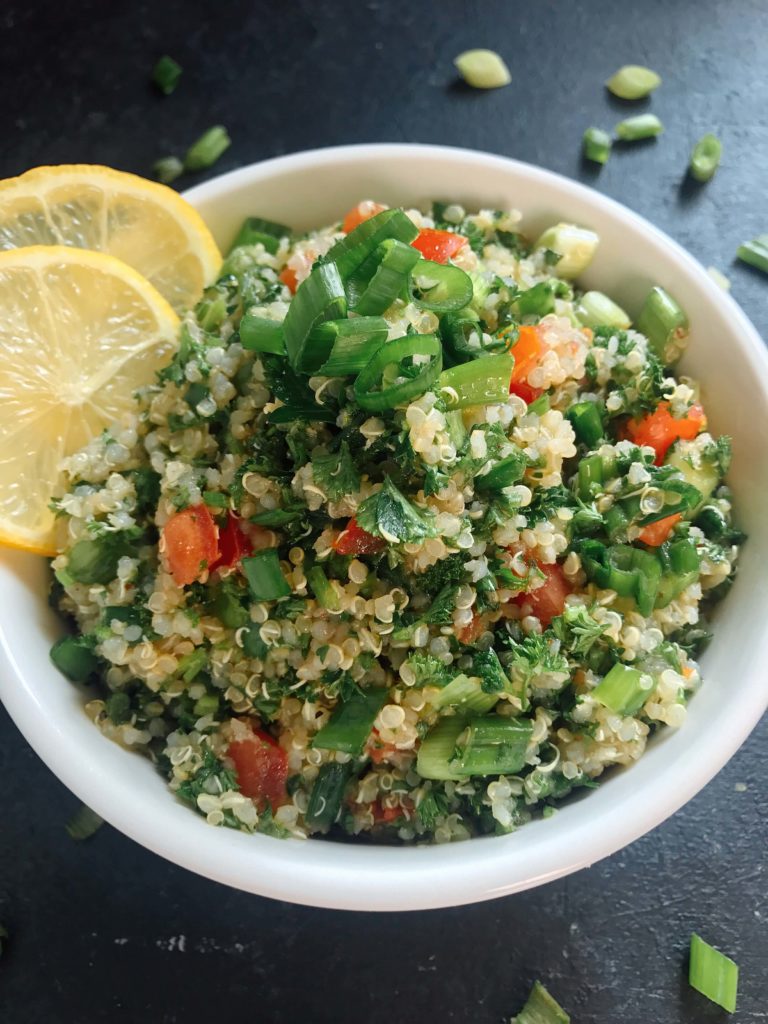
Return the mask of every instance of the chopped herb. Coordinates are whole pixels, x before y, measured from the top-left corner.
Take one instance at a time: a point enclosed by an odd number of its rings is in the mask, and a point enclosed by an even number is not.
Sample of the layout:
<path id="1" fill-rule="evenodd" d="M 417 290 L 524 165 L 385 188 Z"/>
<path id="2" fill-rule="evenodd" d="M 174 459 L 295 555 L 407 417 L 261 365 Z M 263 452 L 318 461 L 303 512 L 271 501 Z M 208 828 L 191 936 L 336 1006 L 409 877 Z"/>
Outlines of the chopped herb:
<path id="1" fill-rule="evenodd" d="M 331 501 L 339 501 L 345 496 L 356 492 L 360 486 L 360 477 L 351 454 L 347 442 L 342 442 L 338 452 L 326 455 L 315 456 L 312 461 L 312 470 L 315 483 L 326 495 Z"/>
<path id="2" fill-rule="evenodd" d="M 209 748 L 205 747 L 201 764 L 197 769 L 192 777 L 181 783 L 177 791 L 179 797 L 196 806 L 198 796 L 203 793 L 221 794 L 226 791 L 239 789 L 235 773 L 225 767 Z"/>
<path id="3" fill-rule="evenodd" d="M 414 542 L 436 536 L 436 530 L 432 522 L 432 514 L 415 506 L 396 487 L 389 476 L 385 476 L 382 489 L 361 503 L 356 514 L 357 525 L 374 536 L 381 537 L 388 542 L 393 544 Z"/>
<path id="4" fill-rule="evenodd" d="M 445 793 L 433 788 L 424 795 L 417 806 L 417 814 L 422 827 L 428 831 L 433 831 L 439 818 L 443 817 L 449 812 L 449 801 Z"/>

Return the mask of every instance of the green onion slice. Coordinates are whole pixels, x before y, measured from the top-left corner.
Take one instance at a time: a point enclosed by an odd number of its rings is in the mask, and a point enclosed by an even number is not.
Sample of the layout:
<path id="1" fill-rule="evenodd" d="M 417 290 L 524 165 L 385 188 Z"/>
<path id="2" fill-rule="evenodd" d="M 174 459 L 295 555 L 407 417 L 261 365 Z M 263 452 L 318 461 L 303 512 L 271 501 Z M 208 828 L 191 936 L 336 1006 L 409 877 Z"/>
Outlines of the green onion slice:
<path id="1" fill-rule="evenodd" d="M 440 374 L 438 384 L 442 398 L 450 409 L 458 409 L 475 405 L 498 404 L 507 401 L 514 362 L 514 358 L 509 352 L 477 359 L 449 368 Z"/>
<path id="2" fill-rule="evenodd" d="M 307 572 L 307 581 L 319 605 L 326 610 L 337 613 L 341 608 L 339 596 L 320 565 L 315 565 Z"/>
<path id="3" fill-rule="evenodd" d="M 170 156 L 159 159 L 153 164 L 153 172 L 156 178 L 163 184 L 170 184 L 182 175 L 184 170 L 184 166 L 181 160 L 174 156 Z"/>
<path id="4" fill-rule="evenodd" d="M 597 701 L 620 715 L 631 715 L 641 709 L 654 688 L 654 681 L 651 675 L 621 663 L 616 663 L 591 692 L 591 696 Z"/>
<path id="5" fill-rule="evenodd" d="M 187 151 L 184 161 L 184 170 L 193 171 L 203 170 L 213 165 L 221 156 L 231 144 L 231 140 L 225 127 L 221 125 L 216 125 L 207 130 Z"/>
<path id="6" fill-rule="evenodd" d="M 388 694 L 384 687 L 360 692 L 337 705 L 326 725 L 321 728 L 312 741 L 312 747 L 338 751 L 357 756 L 361 754 L 379 712 L 386 702 Z"/>
<path id="7" fill-rule="evenodd" d="M 275 549 L 269 548 L 258 552 L 252 556 L 242 558 L 241 567 L 248 583 L 251 596 L 254 601 L 271 601 L 290 595 L 291 589 L 283 574 L 280 564 L 278 553 Z"/>
<path id="8" fill-rule="evenodd" d="M 83 841 L 93 836 L 104 823 L 103 819 L 87 806 L 83 803 L 66 825 L 66 829 L 71 838 L 77 841 Z"/>
<path id="9" fill-rule="evenodd" d="M 548 249 L 562 256 L 557 263 L 557 275 L 562 278 L 573 279 L 583 272 L 592 260 L 599 243 L 599 236 L 589 229 L 562 222 L 549 228 L 540 236 L 535 245 L 536 249 Z"/>
<path id="10" fill-rule="evenodd" d="M 655 114 L 645 113 L 621 121 L 615 127 L 615 134 L 623 141 L 637 141 L 655 137 L 663 132 L 663 124 Z"/>
<path id="11" fill-rule="evenodd" d="M 454 707 L 465 713 L 471 712 L 484 713 L 491 710 L 499 700 L 499 693 L 488 693 L 483 691 L 480 678 L 476 676 L 469 677 L 465 673 L 456 676 L 442 689 L 434 700 L 435 707 L 439 709 Z"/>
<path id="12" fill-rule="evenodd" d="M 573 427 L 577 439 L 591 449 L 596 447 L 604 435 L 604 430 L 599 409 L 596 403 L 592 401 L 584 401 L 573 404 L 566 414 Z"/>
<path id="13" fill-rule="evenodd" d="M 362 315 L 376 315 L 385 312 L 395 300 L 406 292 L 409 274 L 421 258 L 418 250 L 396 239 L 387 239 L 379 245 L 375 251 L 353 276 L 347 280 L 347 291 L 351 309 Z"/>
<path id="14" fill-rule="evenodd" d="M 333 343 L 332 339 L 318 339 L 314 334 L 312 345 L 308 344 L 314 328 L 326 320 L 335 320 L 345 316 L 347 307 L 346 294 L 339 270 L 335 263 L 327 262 L 314 267 L 310 274 L 300 285 L 289 307 L 283 326 L 287 354 L 291 366 L 299 372 L 314 373 L 329 357 Z"/>
<path id="15" fill-rule="evenodd" d="M 244 220 L 229 250 L 231 252 L 238 247 L 246 245 L 250 246 L 261 243 L 268 252 L 274 255 L 278 250 L 281 238 L 290 237 L 292 233 L 290 228 L 282 224 L 251 215 Z"/>
<path id="16" fill-rule="evenodd" d="M 471 278 L 460 268 L 447 264 L 442 264 L 427 260 L 420 259 L 416 264 L 411 274 L 409 287 L 411 300 L 420 308 L 436 312 L 451 312 L 464 308 L 473 298 L 473 286 Z"/>
<path id="17" fill-rule="evenodd" d="M 722 155 L 722 142 L 713 134 L 707 133 L 697 142 L 692 151 L 689 168 L 691 175 L 697 180 L 701 182 L 709 181 L 713 176 L 719 165 Z"/>
<path id="18" fill-rule="evenodd" d="M 493 715 L 470 720 L 467 724 L 465 733 L 459 735 L 454 756 L 450 766 L 457 775 L 462 777 L 479 775 L 514 774 L 521 770 L 526 762 L 526 751 L 532 735 L 533 724 L 531 720 L 520 718 L 516 719 Z"/>
<path id="19" fill-rule="evenodd" d="M 605 84 L 609 91 L 619 98 L 630 100 L 640 99 L 646 97 L 661 84 L 661 77 L 654 71 L 646 67 L 635 65 L 625 65 L 616 72 Z"/>
<path id="20" fill-rule="evenodd" d="M 464 731 L 466 722 L 461 715 L 440 718 L 423 739 L 418 751 L 416 770 L 423 779 L 460 781 L 464 777 L 457 773 L 451 765 L 459 736 Z"/>
<path id="21" fill-rule="evenodd" d="M 433 335 L 412 335 L 396 339 L 385 344 L 375 353 L 356 379 L 354 386 L 354 394 L 359 405 L 366 410 L 381 411 L 410 401 L 426 392 L 439 377 L 442 366 L 442 347 L 438 338 Z M 407 376 L 399 371 L 403 362 L 414 357 L 428 357 L 428 361 L 419 365 L 414 364 L 407 369 L 417 371 L 415 376 Z M 387 369 L 396 374 L 394 382 L 381 388 Z"/>
<path id="22" fill-rule="evenodd" d="M 737 257 L 742 261 L 768 274 L 768 234 L 763 234 L 752 240 L 744 243 L 737 249 Z"/>
<path id="23" fill-rule="evenodd" d="M 489 472 L 475 477 L 474 483 L 477 490 L 482 491 L 498 491 L 515 484 L 521 480 L 528 465 L 528 459 L 522 450 L 518 449 L 513 453 L 503 458 L 492 467 Z"/>
<path id="24" fill-rule="evenodd" d="M 585 158 L 591 161 L 604 165 L 609 158 L 612 146 L 612 141 L 609 133 L 602 129 L 595 127 L 590 127 L 584 132 L 583 141 L 583 153 Z"/>
<path id="25" fill-rule="evenodd" d="M 419 231 L 401 209 L 390 208 L 361 223 L 351 232 L 333 246 L 326 255 L 326 260 L 336 264 L 342 279 L 346 282 L 374 252 L 381 243 L 388 239 L 394 239 L 409 245 L 416 237 Z"/>
<path id="26" fill-rule="evenodd" d="M 51 649 L 50 658 L 59 671 L 73 682 L 85 682 L 99 670 L 99 659 L 95 654 L 88 640 L 82 636 L 68 635 L 58 640 Z"/>
<path id="27" fill-rule="evenodd" d="M 637 330 L 646 336 L 653 351 L 666 365 L 671 364 L 681 353 L 689 332 L 689 323 L 687 315 L 674 298 L 660 286 L 654 286 L 646 298 L 636 324 Z"/>
<path id="28" fill-rule="evenodd" d="M 175 89 L 178 83 L 182 73 L 182 68 L 171 56 L 165 55 L 160 57 L 155 66 L 152 73 L 152 80 L 164 95 L 170 95 Z"/>
<path id="29" fill-rule="evenodd" d="M 463 52 L 455 58 L 454 63 L 462 78 L 473 88 L 490 89 L 502 87 L 510 83 L 511 77 L 508 67 L 499 54 L 494 51 L 486 49 L 474 49 Z"/>
<path id="30" fill-rule="evenodd" d="M 627 330 L 631 325 L 631 320 L 627 313 L 611 299 L 603 293 L 595 291 L 587 291 L 581 298 L 575 308 L 576 315 L 582 324 L 591 328 L 606 326 L 620 330 Z"/>
<path id="31" fill-rule="evenodd" d="M 730 1013 L 736 1010 L 739 968 L 735 962 L 710 945 L 694 932 L 691 937 L 689 977 L 690 985 L 710 1000 Z"/>
<path id="32" fill-rule="evenodd" d="M 536 981 L 525 1005 L 519 1014 L 511 1020 L 509 1024 L 570 1024 L 570 1017 L 556 1001 L 540 982 Z"/>
<path id="33" fill-rule="evenodd" d="M 246 313 L 241 320 L 239 328 L 240 341 L 244 349 L 251 351 L 264 352 L 279 355 L 285 355 L 286 351 L 283 324 L 277 321 L 250 313 Z"/>
<path id="34" fill-rule="evenodd" d="M 345 790 L 351 774 L 349 765 L 330 762 L 320 767 L 310 795 L 305 817 L 308 824 L 312 827 L 324 830 L 330 828 L 337 820 L 341 811 Z"/>
<path id="35" fill-rule="evenodd" d="M 313 345 L 318 340 L 324 349 L 330 343 L 331 347 L 328 359 L 318 370 L 318 374 L 325 376 L 342 376 L 361 371 L 367 364 L 373 355 L 386 341 L 388 333 L 388 324 L 383 318 L 376 316 L 368 316 L 349 319 L 327 321 L 313 330 L 310 341 Z"/>

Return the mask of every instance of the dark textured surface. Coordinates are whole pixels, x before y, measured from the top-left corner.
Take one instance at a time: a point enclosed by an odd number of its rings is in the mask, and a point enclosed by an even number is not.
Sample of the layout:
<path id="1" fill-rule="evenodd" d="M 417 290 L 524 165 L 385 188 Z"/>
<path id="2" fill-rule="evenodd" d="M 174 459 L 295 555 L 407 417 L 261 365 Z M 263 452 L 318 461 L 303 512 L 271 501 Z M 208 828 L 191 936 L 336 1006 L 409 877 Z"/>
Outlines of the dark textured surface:
<path id="1" fill-rule="evenodd" d="M 182 151 L 211 123 L 225 123 L 235 141 L 216 171 L 292 150 L 345 142 L 405 140 L 457 144 L 513 155 L 592 183 L 670 232 L 706 264 L 714 264 L 732 277 L 734 294 L 763 333 L 768 333 L 768 280 L 730 262 L 739 242 L 766 229 L 765 170 L 768 153 L 768 87 L 764 59 L 768 9 L 763 0 L 658 0 L 618 4 L 614 0 L 386 3 L 240 0 L 150 3 L 6 0 L 0 8 L 1 175 L 60 161 L 103 162 L 145 174 L 158 156 Z M 738 1023 L 765 1021 L 768 989 L 768 903 L 766 893 L 765 720 L 727 768 L 674 819 L 608 861 L 547 887 L 489 904 L 438 912 L 373 916 L 307 910 L 235 893 L 164 863 L 106 827 L 87 844 L 73 844 L 62 827 L 77 803 L 44 768 L 0 709 L 0 920 L 13 935 L 0 963 L 0 1020 L 9 1024 L 165 1024 L 237 1018 L 259 1022 L 499 1022 L 519 1008 L 533 979 L 542 978 L 581 1024 L 714 1024 L 727 1016 L 687 988 L 684 955 L 692 928 L 739 960 L 742 970 Z M 668 129 L 660 141 L 617 152 L 599 176 L 579 161 L 580 132 L 590 123 L 612 125 L 627 107 L 603 94 L 600 82 L 626 61 L 647 63 L 663 73 L 664 85 L 651 104 Z M 451 60 L 462 48 L 494 45 L 511 63 L 513 85 L 496 93 L 478 94 L 452 82 Z M 690 145 L 707 129 L 724 139 L 725 161 L 714 182 L 701 189 L 683 181 Z M 162 99 L 146 84 L 152 63 L 167 51 L 186 69 L 177 93 Z"/>

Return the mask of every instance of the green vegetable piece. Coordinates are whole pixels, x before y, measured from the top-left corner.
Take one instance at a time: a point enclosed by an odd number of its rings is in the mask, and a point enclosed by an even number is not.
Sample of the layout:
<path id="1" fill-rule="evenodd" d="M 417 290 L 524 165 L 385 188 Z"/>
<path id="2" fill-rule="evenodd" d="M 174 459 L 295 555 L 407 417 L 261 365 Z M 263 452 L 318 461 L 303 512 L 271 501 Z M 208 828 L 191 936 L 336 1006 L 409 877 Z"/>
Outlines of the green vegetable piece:
<path id="1" fill-rule="evenodd" d="M 689 323 L 687 315 L 672 296 L 659 286 L 654 286 L 646 298 L 636 323 L 637 330 L 646 336 L 652 350 L 666 365 L 670 365 L 681 353 L 689 333 Z"/>
<path id="2" fill-rule="evenodd" d="M 545 231 L 536 242 L 535 248 L 553 251 L 561 256 L 557 264 L 557 276 L 568 280 L 576 278 L 584 271 L 593 258 L 599 242 L 599 236 L 591 230 L 571 224 L 561 222 Z"/>
<path id="3" fill-rule="evenodd" d="M 416 770 L 422 778 L 436 780 L 450 780 L 459 781 L 464 777 L 456 773 L 451 764 L 459 737 L 465 728 L 465 719 L 459 715 L 439 719 L 424 738 L 418 750 Z M 490 697 L 484 693 L 484 697 Z"/>
<path id="4" fill-rule="evenodd" d="M 362 752 L 378 713 L 386 702 L 388 694 L 386 689 L 382 688 L 358 692 L 347 700 L 339 703 L 328 721 L 315 736 L 311 743 L 313 747 L 344 752 L 358 757 Z"/>
<path id="5" fill-rule="evenodd" d="M 409 285 L 410 296 L 415 305 L 423 309 L 440 313 L 454 312 L 467 306 L 473 298 L 473 281 L 466 272 L 450 264 L 442 264 L 420 258 L 411 273 Z"/>
<path id="6" fill-rule="evenodd" d="M 419 251 L 411 246 L 396 239 L 385 239 L 353 276 L 346 281 L 350 306 L 354 311 L 363 316 L 377 315 L 385 312 L 398 297 L 405 293 L 409 275 L 421 258 Z"/>
<path id="7" fill-rule="evenodd" d="M 292 236 L 292 230 L 285 225 L 254 216 L 250 216 L 244 220 L 229 250 L 230 253 L 240 246 L 252 246 L 261 243 L 267 251 L 274 255 L 278 250 L 281 239 Z"/>
<path id="8" fill-rule="evenodd" d="M 590 692 L 593 698 L 618 714 L 629 716 L 640 710 L 653 691 L 655 685 L 653 678 L 649 675 L 622 663 L 616 663 L 595 688 Z"/>
<path id="9" fill-rule="evenodd" d="M 121 552 L 118 545 L 109 534 L 99 537 L 80 540 L 69 550 L 67 569 L 71 577 L 77 582 L 85 584 L 105 584 L 110 582 L 116 577 L 117 565 Z"/>
<path id="10" fill-rule="evenodd" d="M 359 527 L 376 537 L 380 537 L 392 544 L 410 543 L 436 536 L 431 513 L 422 510 L 413 504 L 399 491 L 390 478 L 386 475 L 381 489 L 360 504 L 355 518 Z"/>
<path id="11" fill-rule="evenodd" d="M 243 348 L 249 351 L 264 352 L 282 356 L 286 354 L 286 348 L 282 322 L 277 321 L 248 312 L 242 317 L 239 328 L 239 336 Z"/>
<path id="12" fill-rule="evenodd" d="M 515 484 L 522 479 L 528 464 L 528 459 L 522 450 L 518 450 L 498 461 L 487 473 L 475 477 L 474 484 L 477 491 L 498 491 Z"/>
<path id="13" fill-rule="evenodd" d="M 72 839 L 78 841 L 83 841 L 93 836 L 104 823 L 102 818 L 83 803 L 66 825 L 66 830 Z"/>
<path id="14" fill-rule="evenodd" d="M 172 156 L 168 156 L 158 159 L 153 165 L 153 173 L 157 180 L 164 184 L 169 185 L 181 176 L 184 171 L 184 164 L 178 157 Z"/>
<path id="15" fill-rule="evenodd" d="M 256 658 L 263 660 L 268 651 L 268 646 L 261 638 L 258 626 L 252 626 L 246 630 L 242 634 L 243 649 L 246 655 L 251 658 Z"/>
<path id="16" fill-rule="evenodd" d="M 608 160 L 612 146 L 612 141 L 609 133 L 602 129 L 595 127 L 590 127 L 584 132 L 583 141 L 583 153 L 585 158 L 591 161 L 604 165 Z"/>
<path id="17" fill-rule="evenodd" d="M 465 673 L 456 676 L 442 688 L 440 692 L 434 700 L 435 708 L 442 709 L 451 707 L 459 709 L 463 713 L 473 712 L 484 713 L 491 710 L 499 700 L 498 692 L 487 692 L 483 689 L 481 677 L 475 676 L 468 677 Z"/>
<path id="18" fill-rule="evenodd" d="M 510 1024 L 570 1024 L 570 1017 L 556 1001 L 539 981 L 536 981 L 525 1005 L 519 1014 L 511 1019 Z"/>
<path id="19" fill-rule="evenodd" d="M 219 695 L 212 693 L 206 693 L 196 701 L 193 709 L 194 713 L 198 718 L 210 715 L 216 714 L 219 708 Z"/>
<path id="20" fill-rule="evenodd" d="M 578 465 L 578 494 L 582 501 L 589 501 L 601 492 L 604 482 L 604 469 L 602 460 L 599 455 L 592 455 L 581 459 Z"/>
<path id="21" fill-rule="evenodd" d="M 155 66 L 152 73 L 152 81 L 164 95 L 170 95 L 176 89 L 182 73 L 182 68 L 171 56 L 165 55 L 160 57 Z"/>
<path id="22" fill-rule="evenodd" d="M 533 723 L 527 719 L 515 719 L 491 715 L 468 721 L 465 734 L 459 736 L 456 753 L 450 765 L 459 777 L 481 775 L 514 774 L 524 767 L 527 748 L 532 735 Z"/>
<path id="23" fill-rule="evenodd" d="M 240 592 L 234 588 L 230 580 L 225 580 L 216 588 L 208 606 L 209 611 L 228 629 L 238 629 L 250 623 L 250 616 L 247 608 L 242 605 Z"/>
<path id="24" fill-rule="evenodd" d="M 268 549 L 257 552 L 253 556 L 242 558 L 241 567 L 248 583 L 252 598 L 256 601 L 268 601 L 277 600 L 290 595 L 291 589 L 282 572 L 277 551 L 273 549 Z"/>
<path id="25" fill-rule="evenodd" d="M 314 329 L 310 338 L 310 344 L 319 339 L 324 349 L 330 347 L 330 353 L 327 360 L 318 370 L 318 374 L 325 376 L 344 376 L 361 371 L 386 340 L 388 333 L 388 324 L 381 316 L 359 316 L 352 319 L 346 319 L 327 321 Z"/>
<path id="26" fill-rule="evenodd" d="M 562 281 L 552 279 L 540 282 L 517 296 L 514 303 L 515 310 L 520 317 L 533 316 L 540 318 L 555 311 L 555 298 L 569 298 L 573 295 L 569 285 Z"/>
<path id="27" fill-rule="evenodd" d="M 616 125 L 614 130 L 619 139 L 623 141 L 638 141 L 655 137 L 662 133 L 664 129 L 662 123 L 657 116 L 651 113 L 644 113 L 623 120 Z"/>
<path id="28" fill-rule="evenodd" d="M 661 84 L 661 77 L 654 71 L 646 67 L 635 65 L 625 65 L 606 81 L 606 86 L 611 93 L 620 98 L 628 100 L 634 100 L 646 97 Z"/>
<path id="29" fill-rule="evenodd" d="M 509 388 L 514 362 L 513 356 L 507 353 L 477 359 L 449 368 L 441 373 L 438 380 L 440 395 L 449 409 L 459 409 L 476 405 L 500 404 L 509 397 Z"/>
<path id="30" fill-rule="evenodd" d="M 188 171 L 197 171 L 207 169 L 213 165 L 231 145 L 231 140 L 225 127 L 221 125 L 216 125 L 207 130 L 188 150 L 184 159 L 184 168 Z"/>
<path id="31" fill-rule="evenodd" d="M 205 491 L 203 494 L 203 502 L 209 507 L 219 509 L 225 509 L 229 507 L 230 502 L 228 496 L 220 492 L 212 491 Z"/>
<path id="32" fill-rule="evenodd" d="M 739 968 L 735 962 L 710 945 L 694 932 L 691 937 L 689 977 L 689 984 L 704 996 L 730 1013 L 736 1011 Z"/>
<path id="33" fill-rule="evenodd" d="M 129 721 L 131 717 L 131 704 L 129 695 L 123 692 L 119 691 L 111 694 L 107 699 L 105 703 L 107 715 L 115 725 L 120 725 Z"/>
<path id="34" fill-rule="evenodd" d="M 582 324 L 591 328 L 596 328 L 605 326 L 619 330 L 627 330 L 631 325 L 631 320 L 627 313 L 607 296 L 600 292 L 594 291 L 588 291 L 582 296 L 575 308 L 576 315 Z"/>
<path id="35" fill-rule="evenodd" d="M 383 345 L 376 351 L 354 382 L 355 399 L 361 408 L 371 411 L 383 411 L 413 400 L 426 392 L 439 377 L 442 366 L 442 347 L 438 338 L 433 335 L 411 335 L 398 338 Z M 385 372 L 392 368 L 398 377 L 403 375 L 397 372 L 403 361 L 425 355 L 430 357 L 429 362 L 420 365 L 416 375 L 388 386 L 384 385 Z"/>
<path id="36" fill-rule="evenodd" d="M 722 155 L 722 143 L 714 134 L 706 133 L 695 145 L 692 152 L 689 167 L 691 175 L 700 182 L 707 182 L 712 178 L 719 165 Z"/>
<path id="37" fill-rule="evenodd" d="M 300 284 L 290 305 L 283 326 L 286 349 L 289 361 L 294 370 L 313 374 L 328 358 L 333 344 L 331 339 L 324 343 L 315 334 L 311 345 L 309 340 L 314 328 L 327 320 L 335 320 L 346 316 L 347 304 L 345 289 L 337 266 L 332 261 L 315 266 L 307 278 Z"/>
<path id="38" fill-rule="evenodd" d="M 768 234 L 763 234 L 752 240 L 744 243 L 737 249 L 737 258 L 746 263 L 760 270 L 765 273 L 768 273 Z"/>
<path id="39" fill-rule="evenodd" d="M 471 87 L 481 89 L 492 89 L 502 87 L 510 83 L 511 77 L 508 67 L 500 55 L 494 51 L 486 49 L 473 49 L 461 53 L 454 59 L 454 63 L 461 76 Z"/>
<path id="40" fill-rule="evenodd" d="M 314 565 L 307 574 L 307 581 L 319 605 L 329 611 L 338 612 L 341 606 L 339 596 L 320 565 Z"/>
<path id="41" fill-rule="evenodd" d="M 181 658 L 178 663 L 177 672 L 184 682 L 191 683 L 206 667 L 208 663 L 208 655 L 205 649 L 198 648 Z"/>
<path id="42" fill-rule="evenodd" d="M 599 409 L 596 403 L 592 401 L 583 401 L 574 404 L 567 412 L 566 416 L 571 423 L 578 440 L 591 449 L 596 447 L 605 434 Z"/>
<path id="43" fill-rule="evenodd" d="M 360 269 L 381 243 L 388 239 L 393 239 L 409 245 L 417 236 L 418 229 L 402 210 L 395 208 L 387 209 L 364 221 L 331 248 L 325 257 L 326 261 L 335 263 L 343 281 L 347 281 Z"/>
<path id="44" fill-rule="evenodd" d="M 339 819 L 345 790 L 350 777 L 350 766 L 336 763 L 327 763 L 320 768 L 311 792 L 305 817 L 308 826 L 322 830 L 327 830 Z"/>
<path id="45" fill-rule="evenodd" d="M 51 649 L 50 656 L 53 663 L 69 680 L 76 682 L 85 682 L 99 670 L 99 660 L 93 651 L 92 646 L 88 640 L 82 636 L 65 636 L 56 642 Z"/>

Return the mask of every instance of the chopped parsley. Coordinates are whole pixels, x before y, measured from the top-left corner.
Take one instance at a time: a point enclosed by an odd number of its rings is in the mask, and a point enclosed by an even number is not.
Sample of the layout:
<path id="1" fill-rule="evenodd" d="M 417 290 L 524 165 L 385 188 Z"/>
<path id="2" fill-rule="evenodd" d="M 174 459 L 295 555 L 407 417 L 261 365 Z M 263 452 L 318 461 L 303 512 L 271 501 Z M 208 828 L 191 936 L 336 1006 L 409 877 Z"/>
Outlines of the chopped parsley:
<path id="1" fill-rule="evenodd" d="M 381 537 L 390 543 L 412 543 L 436 536 L 437 532 L 432 521 L 432 514 L 415 506 L 396 487 L 389 476 L 385 476 L 382 489 L 362 502 L 356 514 L 356 520 L 359 526 L 374 536 Z"/>

